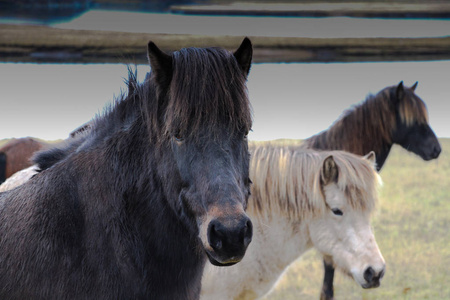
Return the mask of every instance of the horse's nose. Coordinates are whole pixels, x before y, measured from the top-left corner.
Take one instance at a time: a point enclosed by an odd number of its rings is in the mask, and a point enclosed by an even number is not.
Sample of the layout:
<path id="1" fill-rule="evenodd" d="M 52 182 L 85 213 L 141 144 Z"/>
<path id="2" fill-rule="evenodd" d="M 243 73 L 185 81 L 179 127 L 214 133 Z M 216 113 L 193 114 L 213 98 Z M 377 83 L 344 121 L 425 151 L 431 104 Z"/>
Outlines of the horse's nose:
<path id="1" fill-rule="evenodd" d="M 367 282 L 364 286 L 364 288 L 375 288 L 379 286 L 380 286 L 380 281 L 384 275 L 385 271 L 385 267 L 383 266 L 379 271 L 375 271 L 372 267 L 369 266 L 365 271 L 364 274 L 364 278 Z"/>
<path id="2" fill-rule="evenodd" d="M 210 245 L 216 253 L 218 255 L 222 257 L 227 257 L 231 260 L 235 260 L 237 258 L 241 259 L 245 253 L 245 251 L 252 239 L 252 223 L 248 217 L 244 215 L 239 222 L 222 222 L 218 219 L 215 219 L 210 222 L 208 229 L 208 240 Z"/>
<path id="3" fill-rule="evenodd" d="M 435 145 L 433 149 L 432 156 L 433 158 L 437 158 L 440 154 L 441 152 L 441 148 L 439 144 Z"/>

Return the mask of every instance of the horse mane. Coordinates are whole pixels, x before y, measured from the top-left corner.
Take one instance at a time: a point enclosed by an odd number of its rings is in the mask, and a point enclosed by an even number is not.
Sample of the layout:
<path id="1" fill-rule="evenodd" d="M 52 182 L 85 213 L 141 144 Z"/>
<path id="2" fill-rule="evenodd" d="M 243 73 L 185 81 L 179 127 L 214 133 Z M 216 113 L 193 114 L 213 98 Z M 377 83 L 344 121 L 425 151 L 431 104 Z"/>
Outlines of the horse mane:
<path id="1" fill-rule="evenodd" d="M 142 107 L 146 116 L 151 124 L 149 129 L 153 134 L 165 136 L 176 134 L 180 134 L 186 137 L 193 136 L 202 128 L 211 131 L 219 124 L 225 124 L 232 132 L 239 132 L 248 133 L 252 125 L 251 111 L 245 82 L 246 78 L 230 52 L 219 48 L 185 48 L 173 53 L 173 71 L 168 99 L 158 99 L 153 70 L 142 84 L 137 81 L 137 73 L 128 67 L 128 94 L 122 93 L 115 99 L 112 105 L 106 107 L 104 112 L 75 131 L 74 137 L 53 148 L 36 153 L 32 161 L 39 165 L 39 170 L 44 170 L 61 161 L 74 152 L 82 150 L 93 145 L 90 141 L 99 140 L 104 140 L 110 137 L 112 132 L 132 130 L 135 122 L 145 117 L 135 107 Z"/>
<path id="2" fill-rule="evenodd" d="M 404 88 L 404 96 L 399 100 L 397 96 L 397 90 L 398 86 L 389 86 L 374 95 L 370 95 L 363 101 L 347 110 L 327 129 L 305 140 L 305 147 L 320 149 L 340 149 L 363 155 L 367 154 L 364 146 L 370 146 L 370 150 L 381 149 L 387 144 L 392 144 L 392 134 L 397 128 L 397 111 L 401 122 L 408 126 L 415 123 L 424 124 L 428 124 L 428 114 L 425 103 L 409 88 Z M 366 141 L 369 136 L 371 145 L 366 145 L 361 141 Z"/>
<path id="3" fill-rule="evenodd" d="M 173 64 L 173 73 L 167 103 L 163 104 L 166 108 L 163 116 L 164 122 L 162 129 L 165 134 L 180 134 L 185 137 L 195 134 L 200 128 L 212 129 L 217 127 L 218 123 L 227 125 L 232 131 L 243 131 L 247 133 L 251 127 L 251 112 L 245 83 L 246 79 L 232 53 L 223 49 L 215 48 L 185 48 L 172 54 Z M 153 110 L 154 114 L 159 110 Z M 155 121 L 158 116 L 154 116 Z"/>
<path id="4" fill-rule="evenodd" d="M 309 218 L 323 213 L 326 207 L 321 180 L 321 172 L 324 160 L 331 154 L 338 168 L 338 186 L 346 195 L 350 205 L 355 209 L 361 211 L 371 212 L 376 205 L 378 187 L 381 182 L 380 178 L 368 160 L 363 159 L 359 156 L 343 151 L 316 151 L 309 149 L 303 149 L 299 147 L 290 145 L 275 145 L 267 143 L 250 143 L 251 160 L 250 177 L 253 181 L 252 196 L 249 202 L 248 207 L 260 215 L 264 215 L 269 211 L 284 214 L 290 218 L 299 219 Z"/>

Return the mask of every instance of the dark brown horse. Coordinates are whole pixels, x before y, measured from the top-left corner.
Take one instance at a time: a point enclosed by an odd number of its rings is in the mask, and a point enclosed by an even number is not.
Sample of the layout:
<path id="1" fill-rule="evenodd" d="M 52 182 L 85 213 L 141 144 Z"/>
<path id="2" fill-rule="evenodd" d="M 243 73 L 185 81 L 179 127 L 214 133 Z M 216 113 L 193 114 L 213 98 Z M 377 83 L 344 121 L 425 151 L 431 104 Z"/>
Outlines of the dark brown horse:
<path id="1" fill-rule="evenodd" d="M 19 171 L 32 165 L 30 158 L 32 157 L 33 153 L 41 149 L 48 144 L 29 137 L 24 138 L 13 139 L 6 144 L 0 148 L 0 183 L 4 182 L 8 178 L 15 173 Z"/>
<path id="2" fill-rule="evenodd" d="M 217 48 L 187 48 L 167 55 L 150 42 L 148 46 L 148 54 L 151 66 L 151 76 L 141 85 L 130 78 L 136 89 L 116 102 L 115 106 L 93 121 L 88 132 L 81 137 L 70 140 L 66 147 L 46 152 L 46 156 L 68 149 L 52 166 L 42 171 L 18 188 L 0 194 L 0 299 L 198 299 L 203 269 L 206 259 L 215 265 L 224 266 L 235 264 L 241 260 L 252 237 L 252 224 L 244 212 L 249 194 L 249 156 L 246 136 L 251 127 L 251 112 L 246 90 L 246 79 L 251 65 L 252 49 L 250 41 L 246 38 L 235 53 Z"/>
<path id="3" fill-rule="evenodd" d="M 417 86 L 417 82 L 410 88 L 405 88 L 402 81 L 398 85 L 385 88 L 375 95 L 371 95 L 364 101 L 345 112 L 330 128 L 305 140 L 304 147 L 327 150 L 343 150 L 361 155 L 374 151 L 376 155 L 377 171 L 381 170 L 393 144 L 397 144 L 426 160 L 436 159 L 442 151 L 438 140 L 428 123 L 428 114 L 425 103 L 414 93 Z M 325 256 L 324 261 L 325 274 L 321 294 L 321 299 L 333 299 L 333 288 L 334 268 L 332 260 Z"/>

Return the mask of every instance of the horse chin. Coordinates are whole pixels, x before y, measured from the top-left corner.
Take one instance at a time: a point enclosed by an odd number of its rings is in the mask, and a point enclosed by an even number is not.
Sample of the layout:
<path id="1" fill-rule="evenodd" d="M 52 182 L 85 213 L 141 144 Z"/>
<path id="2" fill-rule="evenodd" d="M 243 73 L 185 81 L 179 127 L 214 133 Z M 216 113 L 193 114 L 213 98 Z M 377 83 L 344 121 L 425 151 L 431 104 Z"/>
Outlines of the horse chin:
<path id="1" fill-rule="evenodd" d="M 207 251 L 206 252 L 207 256 L 209 260 L 212 265 L 220 267 L 224 267 L 231 266 L 239 262 L 240 260 L 241 259 L 237 260 L 237 259 L 224 262 L 220 262 L 213 257 L 212 254 Z"/>
<path id="2" fill-rule="evenodd" d="M 367 289 L 376 288 L 380 286 L 380 281 L 376 281 L 376 282 L 370 284 L 368 283 L 363 284 L 360 286 L 364 289 Z"/>
<path id="3" fill-rule="evenodd" d="M 440 153 L 435 154 L 437 153 L 426 154 L 424 153 L 420 153 L 419 155 L 424 161 L 428 161 L 438 158 L 439 154 Z"/>

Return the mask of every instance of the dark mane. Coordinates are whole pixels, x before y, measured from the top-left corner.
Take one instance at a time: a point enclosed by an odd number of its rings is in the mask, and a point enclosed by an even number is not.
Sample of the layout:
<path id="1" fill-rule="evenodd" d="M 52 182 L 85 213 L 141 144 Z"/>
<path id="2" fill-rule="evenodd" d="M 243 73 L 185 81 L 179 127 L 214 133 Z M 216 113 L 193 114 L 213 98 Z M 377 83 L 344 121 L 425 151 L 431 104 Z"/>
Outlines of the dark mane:
<path id="1" fill-rule="evenodd" d="M 176 52 L 172 55 L 174 72 L 171 81 L 171 86 L 168 97 L 168 103 L 158 103 L 160 109 L 146 109 L 153 113 L 152 119 L 162 121 L 163 126 L 159 128 L 158 124 L 153 125 L 165 134 L 180 134 L 184 136 L 195 135 L 199 127 L 213 129 L 219 124 L 226 124 L 234 130 L 249 132 L 251 125 L 251 115 L 245 82 L 245 77 L 238 75 L 242 72 L 232 54 L 226 50 L 215 48 L 200 49 L 196 48 L 187 48 Z M 160 114 L 162 106 L 166 106 L 164 115 Z M 157 103 L 148 103 L 152 106 Z"/>
<path id="2" fill-rule="evenodd" d="M 60 161 L 76 149 L 82 150 L 92 144 L 88 140 L 104 139 L 113 132 L 132 128 L 133 122 L 144 117 L 134 106 L 142 107 L 153 126 L 149 129 L 160 135 L 181 134 L 185 136 L 194 135 L 201 128 L 205 128 L 209 131 L 217 128 L 219 124 L 226 124 L 233 131 L 248 133 L 252 125 L 251 108 L 247 94 L 246 80 L 244 76 L 237 76 L 241 71 L 232 54 L 228 51 L 218 48 L 186 48 L 173 53 L 173 75 L 167 103 L 159 103 L 156 96 L 157 90 L 153 78 L 153 71 L 142 84 L 137 81 L 137 73 L 128 67 L 128 94 L 120 94 L 111 106 L 107 107 L 103 113 L 88 123 L 89 128 L 78 133 L 80 136 L 51 149 L 38 152 L 32 160 L 43 170 Z"/>
<path id="3" fill-rule="evenodd" d="M 414 123 L 423 124 L 428 124 L 428 113 L 424 102 L 409 89 L 404 90 L 405 96 L 399 101 L 396 94 L 398 86 L 391 86 L 382 90 L 375 95 L 370 95 L 362 102 L 345 111 L 329 128 L 305 140 L 304 147 L 318 149 L 339 150 L 343 150 L 360 155 L 364 155 L 373 150 L 378 154 L 393 144 L 393 134 L 399 127 L 398 119 L 407 127 Z"/>
<path id="4" fill-rule="evenodd" d="M 158 135 L 165 136 L 176 133 L 185 136 L 194 135 L 201 128 L 211 131 L 219 124 L 226 124 L 233 131 L 248 133 L 252 125 L 251 120 L 251 108 L 247 94 L 246 80 L 244 76 L 237 76 L 242 72 L 231 52 L 218 48 L 186 48 L 173 53 L 173 67 L 174 71 L 171 81 L 171 86 L 168 97 L 168 102 L 161 103 L 157 101 L 157 89 L 152 71 L 143 84 L 139 84 L 136 72 L 129 67 L 128 72 L 128 94 L 122 94 L 101 114 L 88 123 L 90 128 L 80 134 L 80 137 L 64 143 L 58 147 L 37 153 L 32 160 L 43 170 L 60 161 L 76 149 L 83 149 L 91 144 L 89 140 L 104 139 L 113 132 L 118 130 L 131 129 L 135 121 L 144 117 L 133 107 L 141 105 L 152 125 L 149 129 Z"/>

